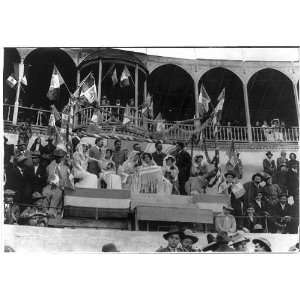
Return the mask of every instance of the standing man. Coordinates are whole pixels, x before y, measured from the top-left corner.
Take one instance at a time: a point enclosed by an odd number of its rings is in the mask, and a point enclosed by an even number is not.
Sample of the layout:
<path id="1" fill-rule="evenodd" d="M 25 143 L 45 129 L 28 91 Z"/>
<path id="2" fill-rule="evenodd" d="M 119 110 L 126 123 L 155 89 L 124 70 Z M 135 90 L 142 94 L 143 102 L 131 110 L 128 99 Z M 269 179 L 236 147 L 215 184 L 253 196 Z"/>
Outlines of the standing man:
<path id="1" fill-rule="evenodd" d="M 91 158 L 88 163 L 87 171 L 91 173 L 97 175 L 95 176 L 99 177 L 99 172 L 100 174 L 101 170 L 99 163 L 99 160 L 102 159 L 103 155 L 102 151 L 103 149 L 103 139 L 99 137 L 95 139 L 95 146 L 92 147 L 89 151 L 89 157 Z"/>
<path id="2" fill-rule="evenodd" d="M 115 140 L 114 144 L 114 148 L 112 158 L 113 162 L 114 161 L 116 168 L 117 171 L 119 167 L 119 166 L 123 164 L 127 159 L 127 153 L 126 151 L 121 149 L 121 141 L 119 140 Z"/>
<path id="3" fill-rule="evenodd" d="M 176 157 L 175 155 L 176 160 L 176 164 L 178 168 L 179 172 L 178 178 L 179 186 L 179 190 L 181 195 L 186 195 L 185 186 L 186 180 L 187 182 L 190 176 L 191 162 L 191 158 L 190 154 L 186 151 L 184 149 L 184 144 L 181 142 L 177 142 L 176 145 Z"/>
<path id="4" fill-rule="evenodd" d="M 275 162 L 272 158 L 273 155 L 271 151 L 269 151 L 266 153 L 267 159 L 266 157 L 263 161 L 263 168 L 264 172 L 268 174 L 273 177 L 276 173 L 276 167 Z"/>
<path id="5" fill-rule="evenodd" d="M 281 193 L 281 189 L 280 189 L 279 185 L 275 184 L 272 183 L 272 175 L 271 177 L 268 173 L 265 177 L 265 180 L 266 184 L 263 188 L 263 193 L 265 197 L 265 199 L 268 203 L 270 206 L 274 206 L 279 201 L 279 197 Z"/>
<path id="6" fill-rule="evenodd" d="M 31 156 L 32 156 L 33 165 L 32 172 L 32 191 L 41 193 L 44 186 L 46 186 L 47 182 L 47 174 L 45 166 L 41 165 L 40 162 L 40 153 L 38 152 L 32 152 Z"/>
<path id="7" fill-rule="evenodd" d="M 159 141 L 158 140 L 155 144 L 156 151 L 152 153 L 152 157 L 155 162 L 158 166 L 163 166 L 163 162 L 165 157 L 166 157 L 166 155 L 163 151 L 162 153 L 163 146 L 162 148 L 162 143 Z"/>

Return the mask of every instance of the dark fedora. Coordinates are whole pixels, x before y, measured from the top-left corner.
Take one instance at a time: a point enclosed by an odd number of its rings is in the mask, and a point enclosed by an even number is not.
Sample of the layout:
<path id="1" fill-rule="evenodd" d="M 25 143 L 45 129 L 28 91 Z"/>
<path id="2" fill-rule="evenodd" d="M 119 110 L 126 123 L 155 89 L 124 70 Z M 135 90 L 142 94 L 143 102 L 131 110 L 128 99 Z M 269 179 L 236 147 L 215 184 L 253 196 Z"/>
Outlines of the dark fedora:
<path id="1" fill-rule="evenodd" d="M 228 176 L 233 176 L 231 177 L 236 178 L 236 174 L 232 171 L 228 171 L 224 174 L 225 178 Z"/>
<path id="2" fill-rule="evenodd" d="M 252 177 L 252 182 L 256 176 L 259 176 L 261 179 L 262 181 L 264 179 L 263 175 L 260 173 L 255 173 Z"/>
<path id="3" fill-rule="evenodd" d="M 197 242 L 198 241 L 198 237 L 195 236 L 190 229 L 186 229 L 183 233 L 183 235 L 182 239 L 191 239 L 193 243 L 193 244 Z"/>
<path id="4" fill-rule="evenodd" d="M 273 156 L 273 153 L 271 151 L 267 151 L 266 154 L 266 156 L 270 155 Z"/>
<path id="5" fill-rule="evenodd" d="M 61 149 L 55 149 L 53 153 L 53 156 L 56 157 L 64 157 L 66 154 L 66 152 Z"/>
<path id="6" fill-rule="evenodd" d="M 260 238 L 253 239 L 252 242 L 254 244 L 259 243 L 259 244 L 264 246 L 267 252 L 272 252 L 271 247 L 271 243 L 266 239 L 262 237 L 258 237 Z"/>
<path id="7" fill-rule="evenodd" d="M 177 234 L 181 237 L 179 238 L 182 239 L 184 235 L 182 231 L 181 230 L 180 231 L 178 227 L 174 226 L 175 227 L 171 227 L 169 231 L 163 235 L 163 238 L 166 240 L 168 240 L 169 236 L 173 234 Z"/>

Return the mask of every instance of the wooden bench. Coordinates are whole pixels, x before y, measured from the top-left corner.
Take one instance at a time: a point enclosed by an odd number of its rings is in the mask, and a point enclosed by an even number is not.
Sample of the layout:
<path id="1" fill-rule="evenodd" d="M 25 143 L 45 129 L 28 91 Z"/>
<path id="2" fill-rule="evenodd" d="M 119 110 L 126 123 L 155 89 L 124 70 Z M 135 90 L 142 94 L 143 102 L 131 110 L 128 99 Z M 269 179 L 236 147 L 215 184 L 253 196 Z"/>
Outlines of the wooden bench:
<path id="1" fill-rule="evenodd" d="M 135 210 L 135 230 L 139 230 L 139 221 L 158 221 L 171 222 L 192 223 L 205 224 L 205 232 L 207 228 L 206 229 L 207 224 L 213 224 L 214 221 L 213 212 L 212 210 L 204 209 L 176 207 L 170 207 L 148 206 L 137 206 Z"/>

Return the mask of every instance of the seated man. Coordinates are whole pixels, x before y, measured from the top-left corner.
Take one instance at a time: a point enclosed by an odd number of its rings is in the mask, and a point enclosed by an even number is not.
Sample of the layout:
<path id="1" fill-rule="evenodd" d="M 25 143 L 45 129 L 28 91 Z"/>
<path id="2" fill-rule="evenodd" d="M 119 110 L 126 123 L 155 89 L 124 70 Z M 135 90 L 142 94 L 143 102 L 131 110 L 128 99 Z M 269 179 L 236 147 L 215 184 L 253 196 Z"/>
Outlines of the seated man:
<path id="1" fill-rule="evenodd" d="M 221 232 L 234 233 L 236 232 L 236 221 L 233 215 L 230 214 L 235 210 L 230 206 L 228 205 L 224 205 L 223 208 L 223 213 L 218 214 L 215 219 L 215 227 L 217 232 Z"/>
<path id="2" fill-rule="evenodd" d="M 178 229 L 177 227 L 174 227 L 170 229 L 168 233 L 164 234 L 163 237 L 168 243 L 169 244 L 165 247 L 161 247 L 155 252 L 183 252 L 182 246 L 181 245 L 181 241 L 183 237 L 183 232 Z"/>

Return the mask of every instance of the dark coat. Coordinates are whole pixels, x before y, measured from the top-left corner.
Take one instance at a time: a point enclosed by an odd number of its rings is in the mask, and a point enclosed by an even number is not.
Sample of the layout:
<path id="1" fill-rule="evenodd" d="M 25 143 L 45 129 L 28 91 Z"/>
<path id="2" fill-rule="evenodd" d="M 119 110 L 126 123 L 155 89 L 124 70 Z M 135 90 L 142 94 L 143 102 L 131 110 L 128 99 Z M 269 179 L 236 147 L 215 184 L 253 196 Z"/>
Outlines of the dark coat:
<path id="1" fill-rule="evenodd" d="M 43 188 L 46 186 L 47 182 L 47 174 L 46 167 L 40 164 L 39 164 L 37 169 L 35 173 L 34 168 L 35 167 L 30 168 L 29 172 L 31 177 L 32 187 L 33 192 L 37 192 L 36 191 L 41 193 Z"/>
<path id="2" fill-rule="evenodd" d="M 276 167 L 275 162 L 274 160 L 271 160 L 271 163 L 268 159 L 264 159 L 263 162 L 263 168 L 264 172 L 272 176 L 274 176 L 276 171 Z"/>
<path id="3" fill-rule="evenodd" d="M 162 152 L 160 153 L 154 152 L 153 154 L 152 152 L 152 157 L 155 162 L 158 166 L 163 166 L 163 162 L 165 157 L 166 157 L 166 154 Z"/>
<path id="4" fill-rule="evenodd" d="M 88 162 L 88 164 L 87 171 L 98 176 L 101 171 L 101 169 L 98 162 L 92 160 Z M 100 160 L 102 155 L 102 153 L 101 152 L 97 146 L 93 146 L 89 151 L 89 156 L 92 158 L 96 158 L 94 159 Z"/>
<path id="5" fill-rule="evenodd" d="M 176 160 L 176 167 L 177 165 L 179 171 L 178 178 L 178 179 L 180 194 L 184 195 L 185 193 L 186 195 L 185 188 L 185 184 L 188 179 L 189 179 L 191 166 L 192 162 L 191 161 L 191 157 L 189 153 L 187 151 L 183 150 L 177 153 L 175 158 Z"/>
<path id="6" fill-rule="evenodd" d="M 243 196 L 244 200 L 244 204 L 245 208 L 244 207 L 245 211 L 248 206 L 249 208 L 249 206 L 256 197 L 259 189 L 261 189 L 252 181 L 251 181 L 244 184 L 244 187 L 246 191 L 245 195 Z"/>
<path id="7" fill-rule="evenodd" d="M 288 188 L 289 194 L 294 195 L 292 196 L 297 196 L 299 192 L 299 161 L 297 160 L 289 160 L 288 163 Z M 296 172 L 292 170 L 293 169 L 297 170 L 296 171 Z"/>
<path id="8" fill-rule="evenodd" d="M 41 146 L 40 149 L 41 158 L 47 163 L 45 164 L 49 164 L 53 159 L 53 153 L 56 148 L 53 144 L 48 144 L 45 146 Z"/>

